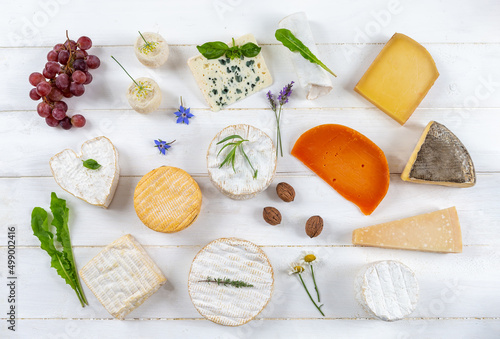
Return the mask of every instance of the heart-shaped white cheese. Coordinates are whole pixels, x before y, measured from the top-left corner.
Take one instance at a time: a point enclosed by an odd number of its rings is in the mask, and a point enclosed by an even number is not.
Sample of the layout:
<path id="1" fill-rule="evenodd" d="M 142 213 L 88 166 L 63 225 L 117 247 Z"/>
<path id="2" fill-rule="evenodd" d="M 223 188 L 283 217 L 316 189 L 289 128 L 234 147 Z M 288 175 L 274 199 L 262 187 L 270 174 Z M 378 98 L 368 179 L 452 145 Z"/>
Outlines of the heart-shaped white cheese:
<path id="1" fill-rule="evenodd" d="M 118 184 L 119 176 L 118 153 L 114 146 L 108 138 L 102 136 L 87 141 L 82 144 L 81 153 L 77 155 L 73 150 L 67 149 L 57 154 L 50 159 L 50 165 L 55 181 L 66 191 L 90 204 L 107 208 L 111 202 Z M 83 166 L 83 160 L 93 159 L 102 166 L 96 170 L 89 169 Z"/>

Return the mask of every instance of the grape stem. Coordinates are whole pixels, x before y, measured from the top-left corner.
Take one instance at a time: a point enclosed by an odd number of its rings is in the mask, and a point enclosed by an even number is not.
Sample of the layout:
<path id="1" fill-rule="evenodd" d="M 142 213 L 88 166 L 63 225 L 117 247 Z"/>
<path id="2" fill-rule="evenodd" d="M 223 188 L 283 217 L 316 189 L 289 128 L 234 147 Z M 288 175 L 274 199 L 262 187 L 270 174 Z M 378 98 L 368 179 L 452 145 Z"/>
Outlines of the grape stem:
<path id="1" fill-rule="evenodd" d="M 125 72 L 132 80 L 140 90 L 143 90 L 143 86 L 139 85 L 134 79 L 126 70 L 116 59 L 114 56 L 112 56 L 110 57 L 114 59 Z"/>

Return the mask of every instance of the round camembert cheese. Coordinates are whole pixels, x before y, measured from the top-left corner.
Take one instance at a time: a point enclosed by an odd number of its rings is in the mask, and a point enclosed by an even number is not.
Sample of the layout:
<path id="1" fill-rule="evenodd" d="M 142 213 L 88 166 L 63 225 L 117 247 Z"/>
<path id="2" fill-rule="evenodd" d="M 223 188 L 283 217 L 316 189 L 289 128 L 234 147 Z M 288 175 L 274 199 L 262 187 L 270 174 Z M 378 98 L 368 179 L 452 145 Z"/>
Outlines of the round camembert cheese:
<path id="1" fill-rule="evenodd" d="M 393 321 L 402 319 L 412 313 L 415 309 L 417 304 L 419 292 L 419 288 L 417 280 L 412 270 L 405 265 L 397 261 L 388 260 L 373 263 L 367 266 L 360 271 L 355 280 L 355 288 L 356 298 L 366 311 L 385 321 Z"/>
<path id="2" fill-rule="evenodd" d="M 162 96 L 160 88 L 156 82 L 152 78 L 142 77 L 134 80 L 143 88 L 138 87 L 133 81 L 127 90 L 127 99 L 131 107 L 136 111 L 143 114 L 150 113 L 158 109 L 160 105 L 162 100 Z"/>
<path id="3" fill-rule="evenodd" d="M 158 232 L 171 233 L 180 231 L 191 225 L 196 219 L 200 213 L 202 200 L 202 193 L 197 183 L 188 173 L 181 169 L 174 167 L 164 166 L 151 171 L 141 178 L 135 189 L 134 196 L 134 206 L 137 214 L 141 221 L 148 227 Z"/>
<path id="4" fill-rule="evenodd" d="M 224 194 L 232 199 L 241 200 L 251 198 L 263 191 L 270 185 L 275 175 L 277 162 L 276 151 L 273 142 L 269 136 L 258 128 L 248 125 L 240 124 L 226 127 L 215 136 L 210 145 L 207 154 L 207 164 L 208 172 L 211 182 Z M 241 144 L 254 169 L 258 171 L 256 178 L 253 177 L 254 172 L 239 148 L 236 151 L 234 166 L 234 171 L 230 162 L 220 166 L 232 148 L 228 146 L 219 154 L 222 147 L 228 142 L 233 142 L 239 139 L 233 139 L 217 145 L 218 142 L 231 135 L 238 135 L 247 140 Z"/>
<path id="5" fill-rule="evenodd" d="M 220 238 L 209 243 L 196 255 L 191 266 L 188 282 L 188 289 L 192 302 L 200 314 L 209 320 L 222 325 L 231 326 L 237 326 L 245 324 L 255 318 L 266 306 L 271 298 L 274 287 L 274 276 L 272 267 L 265 253 L 256 245 L 248 241 L 234 238 Z M 215 279 L 220 278 L 246 282 L 254 287 L 235 287 L 230 285 L 226 286 L 211 282 L 203 282 L 209 278 Z"/>
<path id="6" fill-rule="evenodd" d="M 159 67 L 167 61 L 169 54 L 169 49 L 168 45 L 165 40 L 160 34 L 151 32 L 142 33 L 143 36 L 149 44 L 147 46 L 144 40 L 140 35 L 135 42 L 134 48 L 135 54 L 140 62 L 145 66 L 155 68 Z"/>

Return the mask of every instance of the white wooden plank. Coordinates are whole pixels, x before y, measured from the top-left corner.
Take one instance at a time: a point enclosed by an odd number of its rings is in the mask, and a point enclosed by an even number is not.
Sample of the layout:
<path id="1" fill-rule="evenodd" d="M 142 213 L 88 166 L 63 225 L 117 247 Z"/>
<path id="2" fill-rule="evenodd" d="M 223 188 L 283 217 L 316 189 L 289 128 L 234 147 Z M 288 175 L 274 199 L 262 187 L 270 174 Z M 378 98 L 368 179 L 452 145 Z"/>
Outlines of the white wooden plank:
<path id="1" fill-rule="evenodd" d="M 188 338 L 203 337 L 227 339 L 246 338 L 269 338 L 278 339 L 295 338 L 301 335 L 316 338 L 331 338 L 333 332 L 336 338 L 370 338 L 374 339 L 405 338 L 423 338 L 461 339 L 480 338 L 485 339 L 496 338 L 500 329 L 500 321 L 494 319 L 406 320 L 390 323 L 373 320 L 299 320 L 295 321 L 279 320 L 266 320 L 254 321 L 238 328 L 222 327 L 205 320 L 183 320 L 169 321 L 160 320 L 144 321 L 73 320 L 18 320 L 16 336 L 7 332 L 7 338 L 28 337 L 36 337 L 44 339 L 89 338 L 93 337 L 118 338 L 128 337 L 143 338 L 149 338 L 168 333 L 168 338 Z"/>
<path id="2" fill-rule="evenodd" d="M 457 255 L 447 255 L 364 248 L 289 248 L 263 247 L 273 266 L 275 277 L 275 293 L 260 318 L 292 318 L 323 318 L 310 302 L 297 277 L 287 275 L 288 265 L 300 255 L 302 249 L 313 249 L 322 262 L 314 271 L 324 305 L 323 310 L 327 318 L 371 318 L 356 301 L 353 283 L 356 274 L 366 264 L 374 261 L 390 259 L 401 261 L 414 270 L 420 285 L 419 303 L 411 318 L 500 317 L 500 309 L 495 306 L 500 294 L 499 246 L 466 247 L 464 253 Z M 17 309 L 19 318 L 54 318 L 111 319 L 111 317 L 88 288 L 83 287 L 90 306 L 82 309 L 73 290 L 62 280 L 50 266 L 50 258 L 39 248 L 17 248 Z M 142 305 L 127 316 L 127 319 L 186 318 L 202 318 L 191 303 L 187 289 L 187 278 L 192 260 L 202 246 L 186 247 L 145 247 L 148 253 L 158 265 L 169 281 Z M 74 248 L 74 253 L 79 269 L 102 249 L 101 247 Z M 7 286 L 2 282 L 0 289 L 1 295 L 7 295 Z M 313 289 L 311 276 L 304 276 L 306 283 Z M 5 247 L 0 252 L 1 262 L 5 262 Z"/>
<path id="3" fill-rule="evenodd" d="M 71 36 L 88 35 L 100 45 L 130 44 L 136 37 L 137 29 L 159 31 L 172 43 L 197 43 L 217 40 L 253 31 L 264 42 L 275 42 L 274 34 L 278 21 L 288 14 L 298 11 L 307 11 L 317 42 L 355 42 L 359 43 L 374 42 L 383 42 L 396 31 L 406 33 L 423 42 L 499 42 L 496 34 L 479 34 L 483 32 L 493 32 L 499 28 L 497 17 L 500 7 L 497 1 L 480 0 L 471 5 L 468 0 L 435 2 L 430 0 L 414 2 L 393 0 L 365 1 L 354 2 L 347 0 L 337 1 L 333 3 L 320 2 L 312 6 L 300 0 L 261 2 L 246 2 L 241 0 L 189 1 L 177 3 L 173 6 L 158 0 L 139 5 L 135 3 L 121 2 L 118 7 L 113 3 L 94 0 L 87 1 L 85 7 L 66 0 L 53 0 L 41 1 L 32 0 L 20 2 L 7 2 L 4 7 L 4 20 L 0 21 L 0 28 L 4 33 L 0 39 L 0 46 L 23 46 L 52 45 L 64 38 L 64 30 L 69 29 Z"/>
<path id="4" fill-rule="evenodd" d="M 195 116 L 189 126 L 175 123 L 175 116 L 171 110 L 153 113 L 146 116 L 130 111 L 90 111 L 84 113 L 89 123 L 84 128 L 67 131 L 48 127 L 36 113 L 24 112 L 0 113 L 0 153 L 5 155 L 0 161 L 0 176 L 52 176 L 48 162 L 50 158 L 64 149 L 69 148 L 78 151 L 84 141 L 97 136 L 106 135 L 119 150 L 121 175 L 142 175 L 161 165 L 173 165 L 184 169 L 190 173 L 206 175 L 206 152 L 213 137 L 227 125 L 248 123 L 263 130 L 275 139 L 275 118 L 271 110 L 259 110 L 227 111 L 215 113 L 194 111 Z M 278 172 L 308 175 L 313 173 L 289 153 L 298 137 L 309 128 L 326 123 L 342 124 L 358 130 L 378 145 L 385 153 L 392 173 L 400 173 L 408 160 L 424 128 L 430 120 L 436 120 L 451 129 L 461 140 L 470 152 L 477 171 L 482 172 L 500 171 L 500 135 L 498 131 L 500 116 L 489 110 L 479 109 L 464 117 L 457 116 L 453 110 L 418 110 L 412 120 L 403 127 L 394 126 L 394 121 L 373 110 L 322 110 L 318 111 L 288 110 L 283 113 L 281 126 L 284 151 L 284 157 L 278 160 Z M 166 156 L 161 156 L 152 141 L 158 138 L 169 141 L 177 139 Z"/>
<path id="5" fill-rule="evenodd" d="M 464 245 L 500 244 L 500 219 L 498 209 L 498 191 L 500 187 L 500 174 L 479 175 L 477 186 L 472 188 L 455 188 L 405 183 L 393 175 L 388 194 L 376 211 L 370 216 L 364 216 L 357 207 L 343 198 L 317 177 L 278 177 L 269 189 L 251 200 L 243 201 L 232 200 L 219 193 L 206 177 L 195 177 L 201 188 L 204 197 L 200 216 L 192 226 L 180 232 L 172 234 L 157 233 L 144 226 L 135 214 L 132 195 L 139 178 L 121 177 L 114 200 L 108 210 L 90 205 L 62 191 L 52 178 L 0 179 L 0 191 L 8 193 L 1 196 L 0 214 L 5 225 L 14 225 L 17 229 L 18 246 L 39 246 L 38 240 L 33 235 L 29 226 L 31 211 L 36 205 L 48 209 L 50 201 L 50 192 L 54 191 L 62 198 L 66 199 L 70 210 L 70 227 L 74 246 L 106 245 L 122 235 L 129 233 L 136 235 L 142 244 L 175 246 L 186 245 L 203 245 L 216 238 L 223 237 L 241 237 L 261 245 L 272 246 L 304 245 L 308 246 L 327 245 L 351 245 L 351 234 L 354 229 L 394 220 L 453 206 L 457 207 L 462 229 Z M 311 215 L 321 215 L 326 222 L 321 236 L 311 239 L 305 234 L 304 224 Z M 283 180 L 293 185 L 297 193 L 295 202 L 285 204 L 275 195 L 275 184 Z M 276 206 L 284 217 L 281 225 L 273 227 L 263 222 L 262 211 L 265 206 Z M 0 232 L 0 245 L 6 244 L 6 232 Z"/>
<path id="6" fill-rule="evenodd" d="M 166 64 L 157 69 L 151 69 L 143 66 L 134 55 L 132 46 L 108 47 L 97 47 L 90 51 L 101 59 L 101 67 L 92 71 L 94 81 L 86 87 L 86 92 L 83 96 L 67 100 L 69 108 L 76 111 L 90 109 L 131 109 L 124 95 L 131 81 L 110 56 L 115 56 L 133 77 L 147 76 L 155 79 L 161 88 L 164 96 L 160 109 L 172 110 L 179 105 L 179 96 L 183 96 L 186 104 L 194 108 L 209 109 L 186 63 L 187 59 L 199 53 L 194 46 L 172 46 L 169 59 Z M 500 53 L 500 44 L 431 44 L 426 46 L 435 59 L 440 75 L 436 82 L 422 102 L 419 108 L 455 108 L 454 115 L 463 116 L 472 115 L 469 109 L 479 107 L 500 107 L 500 62 L 497 57 Z M 328 45 L 318 45 L 323 62 L 336 72 L 339 77 L 332 79 L 335 88 L 330 94 L 314 101 L 305 100 L 305 91 L 297 85 L 289 107 L 312 108 L 345 108 L 360 107 L 373 108 L 375 116 L 385 117 L 384 113 L 380 111 L 354 91 L 354 87 L 382 48 L 383 44 L 366 46 L 359 48 L 353 45 Z M 28 81 L 28 76 L 33 72 L 41 72 L 46 62 L 47 48 L 19 48 L 17 49 L 0 49 L 0 72 L 7 74 L 14 69 L 24 70 L 12 76 L 17 80 L 9 82 L 9 91 L 0 91 L 0 111 L 11 110 L 28 110 L 36 113 L 36 103 L 27 96 L 32 88 Z M 292 80 L 298 82 L 286 48 L 278 45 L 263 46 L 262 52 L 275 82 L 269 89 L 276 92 Z M 230 109 L 269 108 L 265 95 L 267 90 L 251 96 L 230 107 Z M 388 118 L 394 127 L 399 127 L 398 123 Z"/>

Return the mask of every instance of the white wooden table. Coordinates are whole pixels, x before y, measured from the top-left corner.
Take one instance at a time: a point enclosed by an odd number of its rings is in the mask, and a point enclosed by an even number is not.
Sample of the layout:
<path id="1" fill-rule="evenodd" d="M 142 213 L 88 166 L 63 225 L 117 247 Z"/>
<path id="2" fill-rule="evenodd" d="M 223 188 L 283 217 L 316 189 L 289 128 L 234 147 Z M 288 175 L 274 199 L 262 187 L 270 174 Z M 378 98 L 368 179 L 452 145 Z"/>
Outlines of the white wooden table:
<path id="1" fill-rule="evenodd" d="M 325 1 L 314 3 L 298 0 L 254 2 L 240 0 L 112 2 L 104 1 L 29 0 L 3 2 L 0 17 L 0 73 L 3 79 L 0 94 L 0 215 L 3 227 L 0 236 L 0 337 L 36 338 L 133 338 L 140 337 L 225 338 L 356 337 L 379 338 L 494 338 L 500 336 L 500 39 L 499 1 Z M 239 36 L 251 32 L 256 36 L 274 78 L 273 92 L 296 78 L 286 50 L 273 37 L 279 20 L 290 13 L 306 10 L 323 61 L 337 73 L 332 94 L 314 101 L 306 101 L 304 91 L 297 87 L 282 120 L 285 156 L 279 159 L 277 178 L 268 190 L 250 201 L 234 201 L 224 197 L 209 182 L 204 158 L 211 138 L 229 124 L 250 123 L 274 136 L 274 118 L 262 92 L 214 114 L 208 108 L 185 62 L 196 53 L 196 44 Z M 79 269 L 107 244 L 129 232 L 141 242 L 168 278 L 168 283 L 123 321 L 114 320 L 85 285 L 84 289 L 90 305 L 82 310 L 73 291 L 57 275 L 30 228 L 30 212 L 35 205 L 47 208 L 52 190 L 67 201 L 70 208 L 70 230 Z M 257 319 L 239 328 L 222 327 L 202 318 L 191 304 L 187 290 L 187 276 L 192 259 L 202 246 L 219 237 L 237 237 L 256 242 L 268 254 L 275 271 L 275 293 L 271 302 Z M 342 123 L 363 133 L 383 149 L 389 161 L 392 181 L 386 198 L 371 216 L 365 216 L 288 153 L 301 132 L 322 123 Z M 388 39 L 396 32 L 404 33 L 422 43 L 434 57 L 441 76 L 408 122 L 402 127 L 353 91 L 354 86 Z M 66 28 L 73 39 L 86 34 L 95 44 L 91 51 L 102 59 L 101 67 L 93 72 L 94 80 L 83 97 L 67 100 L 71 113 L 82 113 L 89 121 L 84 128 L 67 131 L 49 128 L 36 113 L 36 103 L 29 99 L 28 74 L 43 69 L 46 54 L 54 44 L 64 41 Z M 194 226 L 175 234 L 160 234 L 147 229 L 134 214 L 132 195 L 140 176 L 161 165 L 179 166 L 194 176 L 204 193 L 202 212 Z M 78 150 L 83 140 L 102 135 L 109 137 L 120 151 L 121 177 L 115 198 L 108 210 L 93 207 L 63 191 L 52 178 L 47 160 L 65 147 Z M 442 254 L 355 247 L 351 245 L 352 229 L 444 208 L 456 205 L 462 225 L 464 247 L 463 254 Z M 473 158 L 478 174 L 476 187 L 463 189 L 405 183 L 398 177 L 424 127 L 432 119 L 449 127 L 465 144 Z M 353 277 L 364 264 L 383 259 L 400 260 L 415 271 L 422 290 L 418 308 L 408 319 L 393 323 L 376 320 L 363 311 L 354 298 Z M 123 94 L 130 81 L 109 56 L 115 55 L 134 77 L 149 76 L 157 80 L 165 96 L 160 110 L 145 116 L 131 110 Z M 317 279 L 324 302 L 325 319 L 320 316 L 295 278 L 286 274 L 287 265 L 304 249 L 316 251 L 324 263 L 317 270 Z M 138 30 L 160 32 L 170 44 L 170 59 L 161 69 L 148 69 L 140 64 L 131 50 Z M 7 330 L 7 225 L 16 227 L 16 332 Z M 312 215 L 322 215 L 326 227 L 320 236 L 311 240 L 304 233 L 305 220 Z M 293 184 L 298 195 L 292 205 L 280 201 L 273 191 L 280 180 Z M 174 115 L 180 95 L 196 116 L 190 125 L 176 125 Z M 279 227 L 265 225 L 260 214 L 264 206 L 276 206 L 285 218 Z M 161 156 L 152 145 L 154 139 L 178 140 L 166 156 Z"/>

